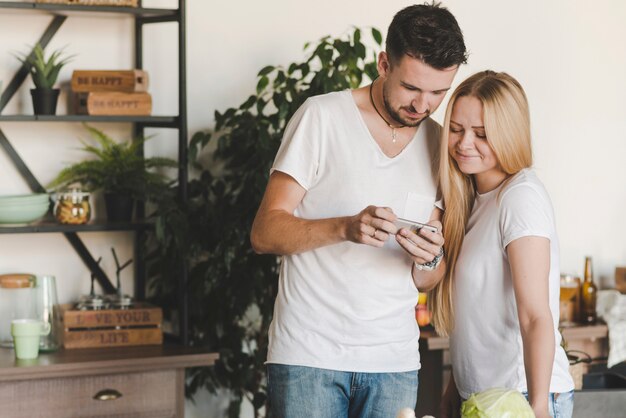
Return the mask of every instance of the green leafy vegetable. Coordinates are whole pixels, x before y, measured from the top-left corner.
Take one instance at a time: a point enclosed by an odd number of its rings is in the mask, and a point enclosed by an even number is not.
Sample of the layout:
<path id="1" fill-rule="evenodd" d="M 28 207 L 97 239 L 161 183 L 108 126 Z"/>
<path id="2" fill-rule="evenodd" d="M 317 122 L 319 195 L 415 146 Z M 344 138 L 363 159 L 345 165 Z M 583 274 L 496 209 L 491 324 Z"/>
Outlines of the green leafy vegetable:
<path id="1" fill-rule="evenodd" d="M 519 391 L 502 388 L 495 388 L 473 394 L 461 405 L 461 418 L 534 418 L 535 416 L 529 404 L 526 399 Z"/>

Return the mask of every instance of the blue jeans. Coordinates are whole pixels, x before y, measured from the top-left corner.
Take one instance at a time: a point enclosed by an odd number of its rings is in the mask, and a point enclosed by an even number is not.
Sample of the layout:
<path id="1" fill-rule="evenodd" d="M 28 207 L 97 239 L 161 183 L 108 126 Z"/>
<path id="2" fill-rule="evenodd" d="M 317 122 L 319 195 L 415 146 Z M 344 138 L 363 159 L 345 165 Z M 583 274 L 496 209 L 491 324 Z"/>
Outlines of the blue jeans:
<path id="1" fill-rule="evenodd" d="M 549 412 L 552 418 L 571 418 L 573 413 L 574 399 L 574 391 L 559 393 L 549 393 Z M 523 391 L 523 395 L 528 399 L 528 393 Z"/>
<path id="2" fill-rule="evenodd" d="M 418 371 L 395 373 L 361 373 L 336 371 L 309 367 L 274 364 L 267 364 L 267 371 L 269 406 L 269 418 L 394 418 L 403 407 L 414 409 L 417 401 Z"/>

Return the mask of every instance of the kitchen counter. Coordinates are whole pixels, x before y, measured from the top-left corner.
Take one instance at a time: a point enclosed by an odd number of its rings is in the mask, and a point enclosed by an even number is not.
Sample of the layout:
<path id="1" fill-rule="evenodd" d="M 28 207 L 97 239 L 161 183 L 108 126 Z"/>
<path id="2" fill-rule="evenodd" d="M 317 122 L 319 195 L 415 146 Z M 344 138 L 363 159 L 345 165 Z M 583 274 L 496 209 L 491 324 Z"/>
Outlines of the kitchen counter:
<path id="1" fill-rule="evenodd" d="M 419 375 L 419 382 L 418 399 L 416 411 L 417 416 L 429 415 L 438 416 L 438 410 L 443 391 L 447 385 L 450 369 L 448 357 L 449 341 L 448 337 L 440 337 L 431 329 L 423 329 L 420 334 L 420 343 L 421 369 Z M 594 325 L 582 325 L 564 328 L 561 331 L 565 343 L 568 350 L 578 350 L 588 354 L 592 358 L 606 356 L 608 352 L 608 328 L 604 323 Z M 578 390 L 582 379 L 582 375 L 588 370 L 588 365 L 580 364 L 578 368 L 570 368 Z"/>
<path id="2" fill-rule="evenodd" d="M 131 416 L 135 417 L 166 418 L 184 417 L 184 369 L 188 367 L 211 366 L 217 359 L 219 354 L 196 348 L 164 345 L 115 348 L 62 350 L 52 353 L 42 353 L 35 360 L 16 360 L 13 349 L 0 349 L 0 403 L 3 407 L 3 415 L 16 418 L 37 416 L 55 418 L 94 415 L 112 417 Z"/>

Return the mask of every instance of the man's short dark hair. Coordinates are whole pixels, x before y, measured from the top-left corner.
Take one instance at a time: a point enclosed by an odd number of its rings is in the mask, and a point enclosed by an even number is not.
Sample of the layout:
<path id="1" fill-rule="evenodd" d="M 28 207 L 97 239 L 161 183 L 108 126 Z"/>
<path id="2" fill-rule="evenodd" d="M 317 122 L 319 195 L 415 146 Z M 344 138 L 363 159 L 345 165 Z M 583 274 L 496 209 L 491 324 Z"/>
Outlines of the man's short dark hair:
<path id="1" fill-rule="evenodd" d="M 419 59 L 434 68 L 441 69 L 457 66 L 467 61 L 467 55 L 462 32 L 454 16 L 444 7 L 437 3 L 416 5 L 404 8 L 395 15 L 389 27 L 386 42 L 386 50 L 391 63 L 396 62 L 406 55 Z"/>

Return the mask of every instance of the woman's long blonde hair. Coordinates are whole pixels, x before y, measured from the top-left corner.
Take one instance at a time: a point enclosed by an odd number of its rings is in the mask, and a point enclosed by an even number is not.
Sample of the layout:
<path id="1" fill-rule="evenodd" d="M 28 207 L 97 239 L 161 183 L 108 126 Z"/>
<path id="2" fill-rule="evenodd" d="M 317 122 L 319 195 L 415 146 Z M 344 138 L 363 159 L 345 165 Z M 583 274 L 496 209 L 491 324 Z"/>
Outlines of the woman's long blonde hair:
<path id="1" fill-rule="evenodd" d="M 473 205 L 476 191 L 472 176 L 462 173 L 454 160 L 449 155 L 448 144 L 451 114 L 457 99 L 466 96 L 476 97 L 482 104 L 483 112 L 483 120 L 487 141 L 495 154 L 501 170 L 510 176 L 532 165 L 532 157 L 528 103 L 523 88 L 512 76 L 502 72 L 484 71 L 473 75 L 461 83 L 451 95 L 446 111 L 439 156 L 439 175 L 445 207 L 443 222 L 443 232 L 445 240 L 447 267 L 445 277 L 429 294 L 429 306 L 433 316 L 433 323 L 437 332 L 441 335 L 448 335 L 454 326 L 454 314 L 452 301 L 453 279 L 457 260 L 464 238 L 467 224 Z"/>

